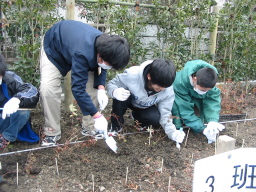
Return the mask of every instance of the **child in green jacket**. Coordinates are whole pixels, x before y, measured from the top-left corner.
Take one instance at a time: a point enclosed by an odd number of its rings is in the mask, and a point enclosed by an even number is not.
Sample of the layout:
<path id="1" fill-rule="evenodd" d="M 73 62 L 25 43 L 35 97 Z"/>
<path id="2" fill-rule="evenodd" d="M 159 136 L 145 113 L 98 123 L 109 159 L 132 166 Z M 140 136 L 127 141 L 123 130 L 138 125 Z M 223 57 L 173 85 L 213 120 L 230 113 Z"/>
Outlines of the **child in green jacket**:
<path id="1" fill-rule="evenodd" d="M 193 132 L 198 133 L 202 132 L 208 139 L 208 143 L 215 142 L 217 134 L 225 128 L 223 125 L 218 123 L 221 106 L 220 90 L 215 86 L 218 78 L 217 77 L 218 72 L 216 68 L 208 63 L 204 61 L 200 60 L 194 60 L 186 63 L 184 69 L 176 73 L 176 78 L 173 85 L 175 94 L 175 99 L 172 110 L 172 114 L 177 117 L 173 121 L 177 128 L 181 127 L 183 123 L 184 124 L 192 129 Z M 203 125 L 208 122 L 207 126 Z"/>

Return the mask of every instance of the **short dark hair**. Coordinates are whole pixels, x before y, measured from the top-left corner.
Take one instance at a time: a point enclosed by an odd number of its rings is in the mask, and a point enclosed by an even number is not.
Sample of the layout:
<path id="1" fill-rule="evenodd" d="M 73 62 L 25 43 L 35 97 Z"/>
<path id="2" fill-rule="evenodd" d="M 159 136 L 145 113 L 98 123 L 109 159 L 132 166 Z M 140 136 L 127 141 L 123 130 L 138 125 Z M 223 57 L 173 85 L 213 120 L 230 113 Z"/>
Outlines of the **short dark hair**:
<path id="1" fill-rule="evenodd" d="M 218 77 L 216 71 L 214 69 L 207 67 L 205 68 L 203 68 L 197 71 L 195 77 L 196 75 L 197 80 L 197 84 L 202 87 L 207 88 L 213 88 L 215 86 L 218 79 Z"/>
<path id="2" fill-rule="evenodd" d="M 7 69 L 7 65 L 5 60 L 2 54 L 0 54 L 0 75 L 3 76 L 4 76 Z"/>
<path id="3" fill-rule="evenodd" d="M 156 84 L 162 87 L 168 87 L 172 85 L 175 79 L 176 75 L 176 69 L 172 61 L 168 60 L 159 59 L 155 59 L 150 66 L 151 66 L 148 72 L 149 73 L 151 78 L 151 82 L 154 84 Z"/>
<path id="4" fill-rule="evenodd" d="M 118 70 L 123 68 L 128 64 L 130 57 L 130 48 L 128 43 L 126 39 L 118 35 L 111 35 L 104 33 L 103 32 L 96 40 L 96 48 L 97 52 L 103 60 L 109 63 L 114 69 Z"/>

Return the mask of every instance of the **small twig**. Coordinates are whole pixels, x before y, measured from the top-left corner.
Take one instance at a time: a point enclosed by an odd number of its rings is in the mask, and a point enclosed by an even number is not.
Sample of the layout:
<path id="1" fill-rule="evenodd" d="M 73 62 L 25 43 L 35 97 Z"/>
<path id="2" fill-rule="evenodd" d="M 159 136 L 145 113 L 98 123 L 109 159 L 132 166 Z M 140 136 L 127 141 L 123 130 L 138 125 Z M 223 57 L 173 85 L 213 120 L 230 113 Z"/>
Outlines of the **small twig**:
<path id="1" fill-rule="evenodd" d="M 59 175 L 58 167 L 57 158 L 55 158 L 56 166 L 57 171 L 57 175 Z"/>
<path id="2" fill-rule="evenodd" d="M 247 113 L 246 113 L 244 121 L 244 125 L 245 125 L 247 118 Z"/>
<path id="3" fill-rule="evenodd" d="M 245 142 L 243 138 L 242 147 L 243 149 L 244 146 L 244 142 Z"/>
<path id="4" fill-rule="evenodd" d="M 192 152 L 191 160 L 191 164 L 193 164 L 193 154 Z"/>
<path id="5" fill-rule="evenodd" d="M 237 138 L 238 130 L 238 124 L 237 122 L 236 131 L 236 136 Z"/>
<path id="6" fill-rule="evenodd" d="M 168 192 L 170 192 L 170 188 L 171 180 L 171 175 L 169 178 L 168 188 Z"/>
<path id="7" fill-rule="evenodd" d="M 126 173 L 126 177 L 125 184 L 127 184 L 128 176 L 128 168 L 127 166 Z"/>
<path id="8" fill-rule="evenodd" d="M 189 134 L 190 128 L 189 126 L 188 130 L 185 141 L 184 147 L 186 147 L 187 143 L 188 136 Z"/>
<path id="9" fill-rule="evenodd" d="M 17 163 L 17 168 L 16 172 L 17 178 L 17 186 L 18 184 L 18 171 L 19 173 L 18 168 L 18 161 Z"/>
<path id="10" fill-rule="evenodd" d="M 148 130 L 149 134 L 149 144 L 150 146 L 151 136 L 152 138 L 152 133 L 153 129 L 152 131 L 152 126 L 153 125 L 149 126 L 147 130 Z"/>
<path id="11" fill-rule="evenodd" d="M 94 192 L 94 175 L 92 175 L 92 180 L 93 188 L 93 192 Z"/>
<path id="12" fill-rule="evenodd" d="M 164 161 L 162 157 L 161 171 L 162 174 L 163 168 L 163 163 Z"/>
<path id="13" fill-rule="evenodd" d="M 217 144 L 218 134 L 216 134 L 215 149 L 215 156 L 217 152 Z"/>

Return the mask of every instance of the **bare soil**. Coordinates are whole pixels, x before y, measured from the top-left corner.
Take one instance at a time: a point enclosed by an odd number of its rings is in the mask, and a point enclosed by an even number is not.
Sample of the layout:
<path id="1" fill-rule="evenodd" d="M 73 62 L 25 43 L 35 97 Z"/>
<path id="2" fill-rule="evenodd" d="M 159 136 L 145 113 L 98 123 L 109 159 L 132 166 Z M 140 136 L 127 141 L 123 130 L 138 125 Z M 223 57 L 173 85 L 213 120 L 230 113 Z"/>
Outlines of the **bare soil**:
<path id="1" fill-rule="evenodd" d="M 40 148 L 39 144 L 29 145 L 25 143 L 14 142 L 6 149 L 0 152 L 0 160 L 1 164 L 0 177 L 1 181 L 0 186 L 0 192 L 54 192 L 59 191 L 82 192 L 86 191 L 123 192 L 130 191 L 157 192 L 163 191 L 178 192 L 191 192 L 192 190 L 194 161 L 211 156 L 215 154 L 215 144 L 207 144 L 207 138 L 202 134 L 195 134 L 187 129 L 184 130 L 188 136 L 181 146 L 180 151 L 176 147 L 176 143 L 168 139 L 160 127 L 152 127 L 156 130 L 149 140 L 149 132 L 145 132 L 141 133 L 137 131 L 133 121 L 129 118 L 129 111 L 126 115 L 124 134 L 114 138 L 116 139 L 118 147 L 118 153 L 116 154 L 108 148 L 104 140 L 95 141 L 92 137 L 85 137 L 80 134 L 82 116 L 78 111 L 78 116 L 69 117 L 72 114 L 62 113 L 62 137 L 59 143 L 62 144 L 57 147 L 45 148 Z M 256 147 L 256 121 L 245 121 L 245 122 L 226 123 L 226 129 L 219 134 L 222 135 L 227 135 L 236 139 L 236 148 L 247 147 Z M 230 96 L 230 101 L 236 103 L 239 108 L 239 112 L 246 113 L 246 119 L 256 118 L 256 95 L 255 88 L 250 90 L 248 94 L 243 94 L 243 102 L 238 102 L 236 95 Z M 33 128 L 39 135 L 43 122 L 40 106 L 32 112 L 32 118 Z M 109 117 L 111 107 L 110 104 L 104 114 Z M 24 149 L 39 148 L 39 149 L 28 152 L 22 152 Z M 19 151 L 14 154 L 7 154 L 15 151 Z"/>

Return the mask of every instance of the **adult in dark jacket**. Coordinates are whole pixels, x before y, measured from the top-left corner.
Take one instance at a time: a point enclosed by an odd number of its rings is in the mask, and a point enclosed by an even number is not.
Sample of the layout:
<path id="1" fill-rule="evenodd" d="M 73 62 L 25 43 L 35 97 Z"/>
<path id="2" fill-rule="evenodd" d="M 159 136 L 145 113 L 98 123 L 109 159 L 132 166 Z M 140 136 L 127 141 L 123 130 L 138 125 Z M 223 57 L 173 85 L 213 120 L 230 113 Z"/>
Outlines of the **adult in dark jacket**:
<path id="1" fill-rule="evenodd" d="M 2 108 L 1 112 L 0 125 L 0 148 L 2 149 L 6 147 L 9 142 L 13 142 L 19 139 L 19 134 L 22 129 L 27 129 L 31 129 L 31 127 L 25 127 L 29 122 L 30 114 L 30 110 L 17 110 L 20 108 L 31 108 L 35 107 L 39 99 L 39 95 L 37 89 L 32 85 L 28 83 L 24 83 L 21 78 L 13 72 L 7 70 L 7 66 L 3 56 L 0 53 L 0 107 Z M 38 137 L 33 131 L 32 133 L 35 137 L 35 141 L 38 141 Z M 22 135 L 21 137 L 26 136 L 27 135 Z"/>
<path id="2" fill-rule="evenodd" d="M 108 98 L 105 92 L 105 86 L 107 70 L 113 68 L 117 70 L 125 67 L 128 63 L 130 55 L 130 50 L 126 39 L 117 35 L 111 35 L 103 33 L 95 28 L 81 22 L 70 20 L 64 20 L 53 25 L 45 34 L 41 58 L 41 84 L 40 88 L 42 105 L 44 110 L 45 123 L 43 128 L 45 136 L 42 142 L 42 146 L 54 145 L 61 137 L 60 120 L 61 86 L 61 78 L 71 71 L 71 80 L 72 92 L 83 114 L 83 118 L 82 135 L 91 135 L 96 133 L 92 130 L 93 124 L 96 131 L 103 131 L 107 130 L 107 122 L 105 118 L 99 111 L 104 109 L 108 102 Z"/>
<path id="3" fill-rule="evenodd" d="M 176 78 L 173 85 L 175 94 L 175 99 L 172 110 L 172 114 L 178 118 L 174 118 L 174 123 L 177 128 L 181 127 L 183 122 L 187 126 L 191 128 L 193 132 L 198 133 L 203 132 L 208 139 L 209 143 L 216 141 L 216 135 L 225 128 L 223 125 L 218 123 L 220 110 L 221 110 L 221 105 L 220 90 L 215 86 L 218 78 L 217 77 L 218 72 L 216 68 L 208 63 L 202 60 L 194 60 L 186 63 L 185 67 L 181 71 L 177 72 Z M 203 123 L 208 123 L 207 127 Z"/>

